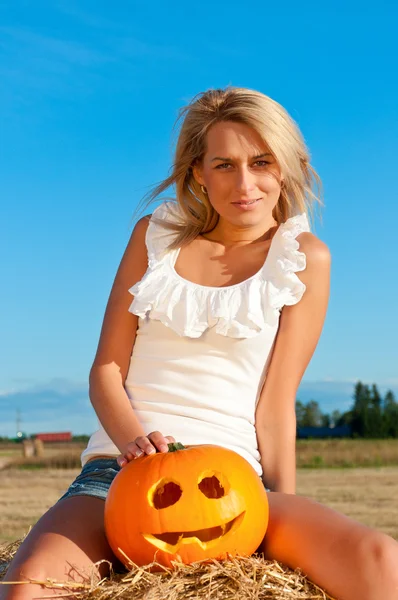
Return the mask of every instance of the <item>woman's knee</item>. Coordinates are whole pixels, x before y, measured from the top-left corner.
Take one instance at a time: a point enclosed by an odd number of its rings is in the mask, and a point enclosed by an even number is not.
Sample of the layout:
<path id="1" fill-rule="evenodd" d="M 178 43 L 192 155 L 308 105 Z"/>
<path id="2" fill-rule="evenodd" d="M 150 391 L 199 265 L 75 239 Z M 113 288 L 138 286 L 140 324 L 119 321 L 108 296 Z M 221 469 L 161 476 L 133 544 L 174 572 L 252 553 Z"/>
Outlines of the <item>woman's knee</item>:
<path id="1" fill-rule="evenodd" d="M 32 580 L 44 581 L 48 578 L 64 581 L 80 582 L 85 578 L 106 576 L 109 572 L 111 564 L 118 565 L 106 539 L 104 528 L 104 501 L 84 495 L 65 499 L 55 505 L 37 522 L 21 545 L 11 562 L 4 580 L 8 582 L 13 581 Z M 3 589 L 8 586 L 0 586 L 0 600 L 17 597 L 22 593 L 6 594 Z M 26 589 L 31 586 L 18 585 L 9 587 Z M 20 598 L 29 597 L 26 591 Z M 95 563 L 103 561 L 96 568 Z"/>
<path id="2" fill-rule="evenodd" d="M 51 582 L 63 585 L 63 594 L 68 588 L 68 583 L 72 582 L 74 586 L 98 581 L 109 574 L 111 562 L 103 562 L 99 566 L 89 560 L 83 560 L 79 550 L 75 554 L 69 552 L 66 557 L 63 546 L 57 547 L 55 543 L 51 543 L 47 551 L 40 548 L 36 552 L 33 548 L 32 555 L 28 558 L 22 556 L 14 558 L 5 577 L 6 585 L 0 585 L 0 600 L 27 600 L 48 594 L 55 597 L 60 591 L 59 585 L 52 587 Z M 15 584 L 12 582 L 20 582 Z"/>
<path id="3" fill-rule="evenodd" d="M 0 585 L 0 600 L 27 600 L 35 596 L 41 596 L 44 588 L 37 583 L 33 585 L 32 582 L 44 582 L 47 576 L 43 565 L 34 558 L 30 558 L 23 562 L 14 563 L 11 578 L 6 578 L 7 582 Z M 14 585 L 13 582 L 20 582 Z"/>
<path id="4" fill-rule="evenodd" d="M 370 528 L 360 541 L 358 551 L 361 565 L 368 573 L 372 573 L 375 579 L 380 579 L 380 582 L 390 581 L 392 586 L 395 584 L 398 598 L 398 542 L 384 533 Z"/>

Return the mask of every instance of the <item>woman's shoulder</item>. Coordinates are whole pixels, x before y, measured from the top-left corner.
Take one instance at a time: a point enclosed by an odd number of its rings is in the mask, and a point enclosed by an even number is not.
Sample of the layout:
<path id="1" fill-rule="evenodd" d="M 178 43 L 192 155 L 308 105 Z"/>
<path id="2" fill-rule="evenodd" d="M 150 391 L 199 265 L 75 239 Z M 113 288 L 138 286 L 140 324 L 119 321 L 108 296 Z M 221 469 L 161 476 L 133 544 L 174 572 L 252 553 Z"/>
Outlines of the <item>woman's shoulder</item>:
<path id="1" fill-rule="evenodd" d="M 327 266 L 330 254 L 326 245 L 316 235 L 311 232 L 307 214 L 304 212 L 288 218 L 285 222 L 281 224 L 274 237 L 274 242 L 271 246 L 268 258 L 265 264 L 264 280 L 268 283 L 264 291 L 268 295 L 271 305 L 281 308 L 285 304 L 290 305 L 297 304 L 302 298 L 307 286 L 323 269 L 323 265 Z"/>
<path id="2" fill-rule="evenodd" d="M 150 219 L 150 221 L 161 226 L 164 225 L 181 223 L 183 219 L 183 213 L 181 208 L 178 202 L 170 200 L 165 200 L 160 204 L 153 210 L 151 215 L 147 215 Z"/>
<path id="3" fill-rule="evenodd" d="M 300 248 L 300 252 L 305 256 L 305 267 L 300 274 L 300 281 L 306 289 L 315 287 L 323 281 L 327 282 L 330 276 L 331 256 L 330 250 L 326 243 L 324 242 L 312 232 L 302 232 L 296 238 Z"/>
<path id="4" fill-rule="evenodd" d="M 330 261 L 330 251 L 327 245 L 316 235 L 312 232 L 306 211 L 287 218 L 285 222 L 280 225 L 280 229 L 281 233 L 280 238 L 281 242 L 280 246 L 284 246 L 291 250 L 293 254 L 297 256 L 301 253 L 305 255 L 307 261 L 318 263 L 326 262 Z"/>
<path id="5" fill-rule="evenodd" d="M 149 213 L 138 219 L 134 227 L 132 235 L 132 239 L 138 239 L 146 248 L 149 261 L 158 260 L 160 259 L 175 235 L 179 225 L 182 221 L 182 213 L 177 203 L 169 201 L 165 201 L 153 209 L 152 213 Z"/>
<path id="6" fill-rule="evenodd" d="M 182 211 L 177 202 L 166 200 L 153 209 L 151 213 L 147 213 L 136 222 L 135 228 L 142 231 L 146 231 L 149 226 L 156 226 L 161 227 L 164 225 L 175 223 L 180 223 L 183 217 Z"/>
<path id="7" fill-rule="evenodd" d="M 312 232 L 308 231 L 304 231 L 299 233 L 296 238 L 300 247 L 300 251 L 306 255 L 307 265 L 310 263 L 317 265 L 328 264 L 331 260 L 331 253 L 329 248 L 325 242 L 324 242 Z"/>

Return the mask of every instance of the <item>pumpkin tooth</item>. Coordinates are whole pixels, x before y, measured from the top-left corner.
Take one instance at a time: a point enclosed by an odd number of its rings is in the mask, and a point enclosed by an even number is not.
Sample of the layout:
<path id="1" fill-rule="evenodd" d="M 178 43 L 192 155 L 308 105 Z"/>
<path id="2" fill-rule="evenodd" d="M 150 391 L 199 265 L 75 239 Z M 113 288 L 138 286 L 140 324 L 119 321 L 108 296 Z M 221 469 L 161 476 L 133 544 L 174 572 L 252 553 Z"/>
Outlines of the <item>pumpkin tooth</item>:
<path id="1" fill-rule="evenodd" d="M 155 534 L 155 537 L 164 542 L 171 545 L 175 545 L 181 540 L 184 535 L 183 533 L 179 532 L 165 532 L 167 533 L 159 534 Z"/>
<path id="2" fill-rule="evenodd" d="M 223 531 L 224 525 L 219 526 L 188 532 L 183 534 L 183 538 L 196 538 L 203 542 L 207 542 L 220 537 L 223 535 Z"/>

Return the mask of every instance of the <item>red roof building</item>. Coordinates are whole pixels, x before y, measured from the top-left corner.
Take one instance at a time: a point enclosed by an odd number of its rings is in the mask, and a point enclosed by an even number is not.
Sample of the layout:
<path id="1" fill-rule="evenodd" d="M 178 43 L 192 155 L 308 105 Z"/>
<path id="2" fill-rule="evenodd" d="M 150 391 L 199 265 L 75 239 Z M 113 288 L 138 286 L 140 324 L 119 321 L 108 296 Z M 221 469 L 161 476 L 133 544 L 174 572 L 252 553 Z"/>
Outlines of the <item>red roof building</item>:
<path id="1" fill-rule="evenodd" d="M 67 442 L 72 440 L 72 432 L 49 432 L 47 433 L 38 433 L 33 436 L 36 439 L 38 439 L 44 442 Z"/>

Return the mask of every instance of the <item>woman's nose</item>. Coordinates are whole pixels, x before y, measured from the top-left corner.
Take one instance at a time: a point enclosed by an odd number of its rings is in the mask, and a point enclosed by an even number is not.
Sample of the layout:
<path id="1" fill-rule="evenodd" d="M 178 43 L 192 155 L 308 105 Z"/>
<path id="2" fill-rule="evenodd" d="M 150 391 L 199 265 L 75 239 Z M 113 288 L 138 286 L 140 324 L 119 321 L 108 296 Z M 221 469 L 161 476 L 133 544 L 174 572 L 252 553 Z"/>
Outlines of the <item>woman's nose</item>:
<path id="1" fill-rule="evenodd" d="M 251 173 L 247 168 L 243 167 L 238 169 L 237 173 L 236 186 L 238 191 L 242 193 L 248 193 L 255 188 L 255 184 L 254 183 L 255 175 Z"/>

